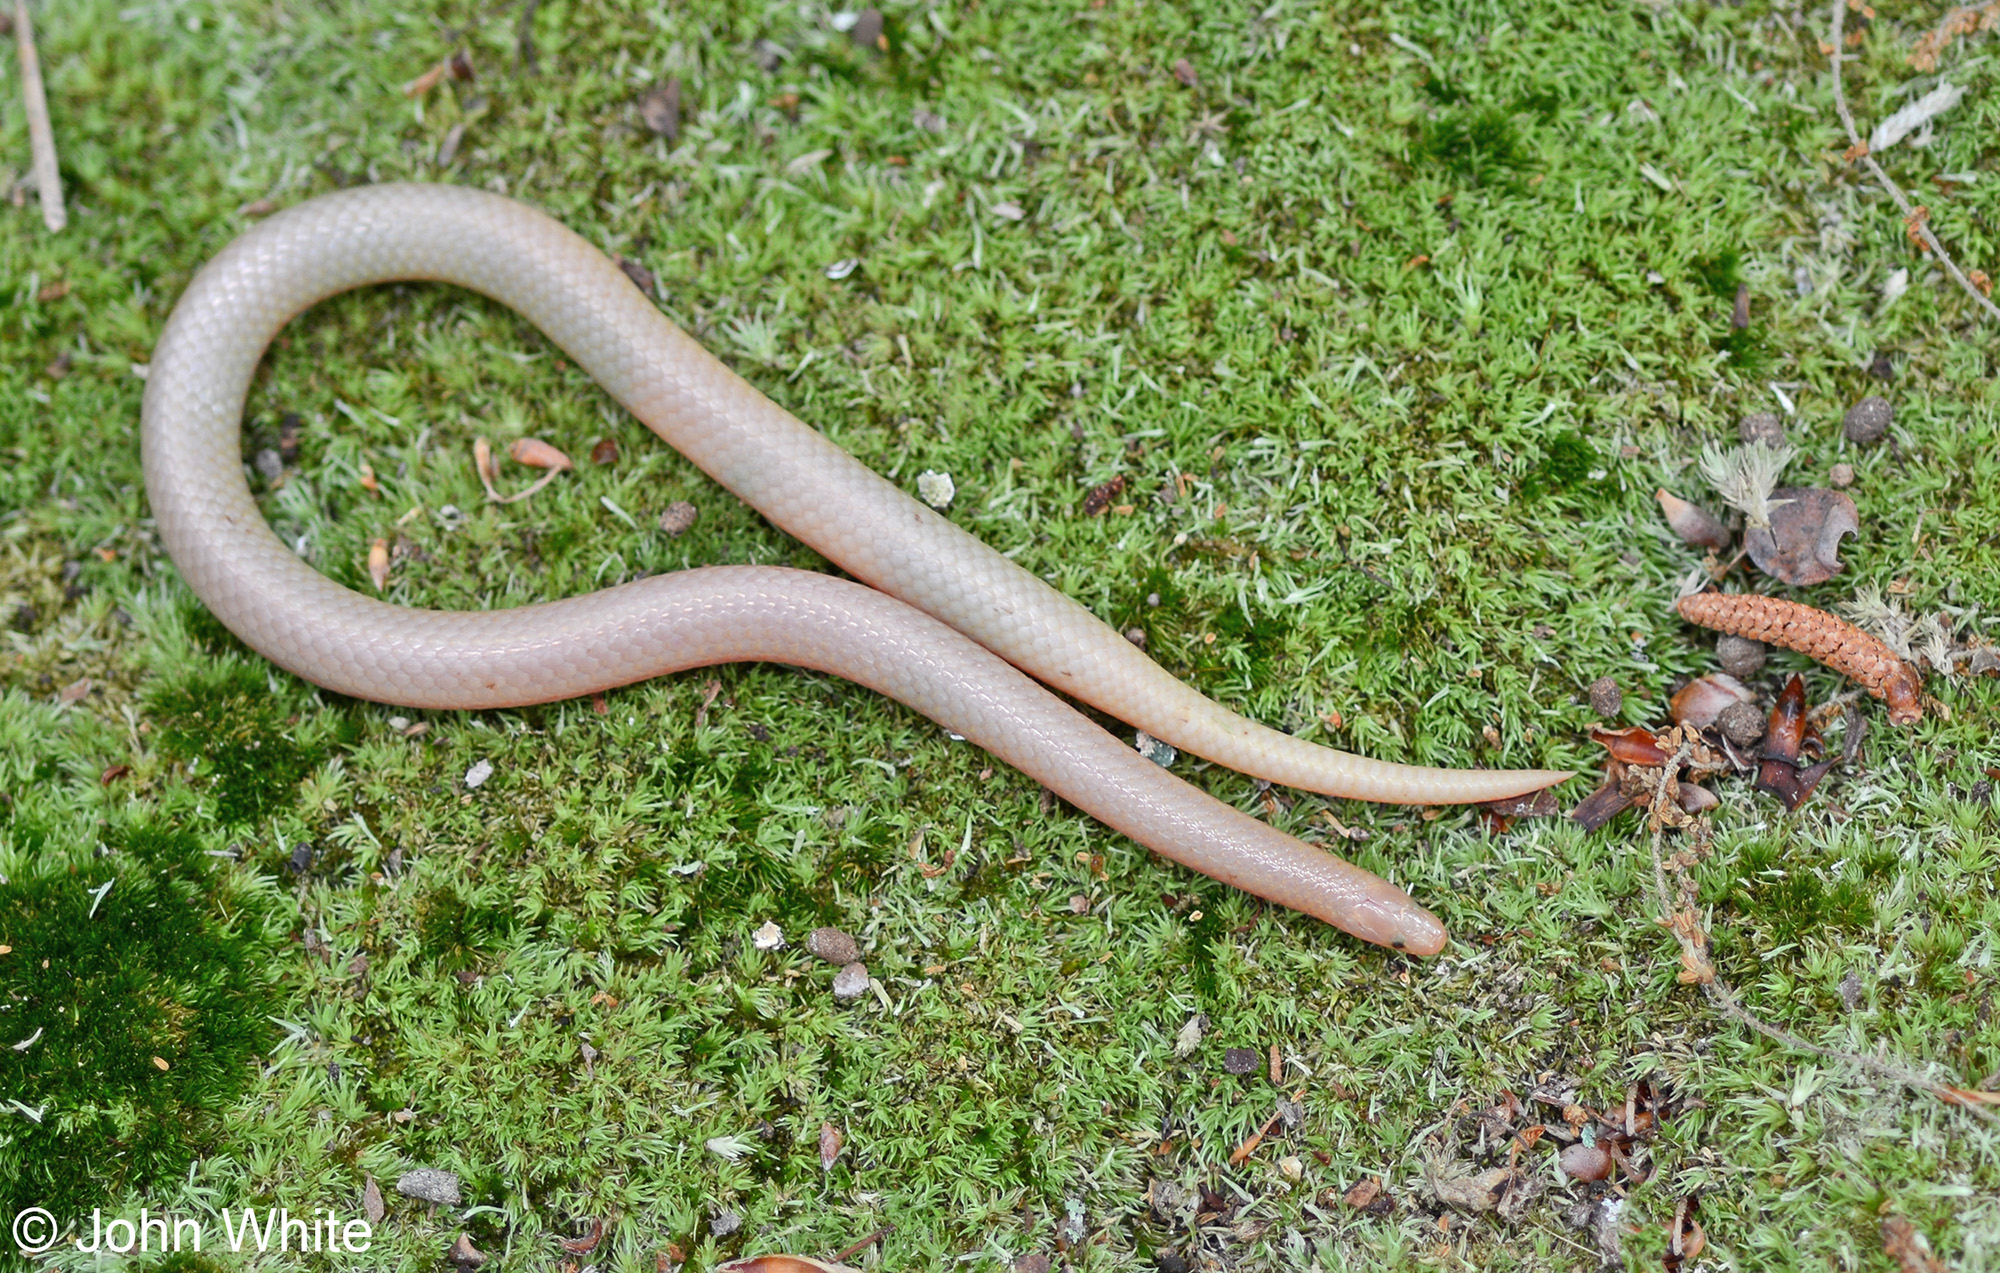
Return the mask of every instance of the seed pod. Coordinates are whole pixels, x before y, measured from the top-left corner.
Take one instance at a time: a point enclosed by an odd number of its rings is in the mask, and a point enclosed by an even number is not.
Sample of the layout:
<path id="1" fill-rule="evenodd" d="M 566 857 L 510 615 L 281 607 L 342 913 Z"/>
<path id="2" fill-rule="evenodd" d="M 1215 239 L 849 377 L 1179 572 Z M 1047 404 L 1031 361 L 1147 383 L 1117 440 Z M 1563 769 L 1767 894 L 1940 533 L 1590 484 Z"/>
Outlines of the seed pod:
<path id="1" fill-rule="evenodd" d="M 1714 515 L 1699 506 L 1681 499 L 1662 488 L 1656 491 L 1656 496 L 1668 524 L 1683 541 L 1695 546 L 1725 551 L 1731 543 L 1731 534 Z"/>
<path id="2" fill-rule="evenodd" d="M 542 469 L 563 471 L 573 468 L 573 463 L 567 455 L 555 447 L 534 437 L 521 437 L 509 445 L 508 454 L 517 463 Z"/>
<path id="3" fill-rule="evenodd" d="M 1919 675 L 1877 638 L 1826 612 L 1794 602 L 1750 594 L 1705 593 L 1681 598 L 1675 609 L 1685 620 L 1703 627 L 1800 652 L 1848 676 L 1888 704 L 1891 722 L 1910 725 L 1922 718 Z"/>
<path id="4" fill-rule="evenodd" d="M 1714 724 L 1722 712 L 1732 705 L 1753 701 L 1754 695 L 1734 677 L 1724 673 L 1714 673 L 1694 680 L 1673 695 L 1670 701 L 1670 713 L 1676 722 L 1697 729 L 1705 729 Z"/>

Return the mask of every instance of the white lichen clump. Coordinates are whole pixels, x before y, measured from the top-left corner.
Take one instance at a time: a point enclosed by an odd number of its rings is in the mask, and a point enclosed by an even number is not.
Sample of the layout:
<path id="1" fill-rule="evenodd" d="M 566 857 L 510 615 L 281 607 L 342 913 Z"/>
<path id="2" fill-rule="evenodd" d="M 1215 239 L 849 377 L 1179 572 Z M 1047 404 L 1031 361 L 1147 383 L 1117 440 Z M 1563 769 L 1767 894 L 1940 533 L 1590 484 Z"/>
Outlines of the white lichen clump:
<path id="1" fill-rule="evenodd" d="M 1753 443 L 1725 450 L 1712 445 L 1705 447 L 1700 462 L 1701 473 L 1726 504 L 1742 512 L 1751 528 L 1769 530 L 1771 510 L 1787 501 L 1772 502 L 1770 497 L 1781 474 L 1796 452 L 1789 446 L 1774 447 L 1762 442 Z"/>
<path id="2" fill-rule="evenodd" d="M 955 496 L 955 484 L 949 474 L 926 470 L 916 478 L 917 492 L 924 502 L 935 509 L 944 510 L 951 504 Z"/>

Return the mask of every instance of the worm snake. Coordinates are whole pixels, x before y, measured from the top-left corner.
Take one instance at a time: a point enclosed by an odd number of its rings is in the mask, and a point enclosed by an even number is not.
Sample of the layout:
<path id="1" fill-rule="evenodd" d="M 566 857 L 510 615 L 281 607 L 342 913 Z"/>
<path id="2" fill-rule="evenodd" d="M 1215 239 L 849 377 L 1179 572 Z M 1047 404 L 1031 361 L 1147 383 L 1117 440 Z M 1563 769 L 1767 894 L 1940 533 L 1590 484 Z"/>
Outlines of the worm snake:
<path id="1" fill-rule="evenodd" d="M 1443 926 L 1395 886 L 1209 797 L 1139 755 L 1050 692 L 1067 694 L 1193 754 L 1279 784 L 1355 799 L 1421 804 L 1485 801 L 1526 793 L 1567 777 L 1558 771 L 1458 771 L 1385 764 L 1321 747 L 1242 719 L 1181 683 L 1083 607 L 903 492 L 761 394 L 681 331 L 600 250 L 544 214 L 502 196 L 452 186 L 385 184 L 313 198 L 246 231 L 198 273 L 176 306 L 154 353 L 141 412 L 145 487 L 164 543 L 191 589 L 222 623 L 272 662 L 318 685 L 358 698 L 418 708 L 494 709 L 577 697 L 683 669 L 736 661 L 771 661 L 824 671 L 884 693 L 973 742 L 1137 842 L 1219 881 L 1317 917 L 1367 941 L 1425 955 L 1445 944 Z M 777 567 L 708 567 L 653 576 L 566 600 L 484 612 L 435 612 L 392 605 L 339 586 L 300 559 L 269 528 L 248 491 L 238 436 L 250 382 L 268 344 L 297 313 L 340 291 L 396 280 L 437 280 L 481 293 L 525 316 L 639 419 L 737 496 L 860 581 Z"/>

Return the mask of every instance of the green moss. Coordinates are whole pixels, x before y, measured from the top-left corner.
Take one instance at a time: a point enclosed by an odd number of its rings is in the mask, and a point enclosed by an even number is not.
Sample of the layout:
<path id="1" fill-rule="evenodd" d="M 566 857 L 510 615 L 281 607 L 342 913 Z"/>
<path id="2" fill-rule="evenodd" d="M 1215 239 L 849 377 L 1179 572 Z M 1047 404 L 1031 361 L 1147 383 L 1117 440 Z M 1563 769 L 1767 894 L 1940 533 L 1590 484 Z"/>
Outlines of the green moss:
<path id="1" fill-rule="evenodd" d="M 144 825 L 125 834 L 119 847 L 84 867 L 27 875 L 0 883 L 0 942 L 13 950 L 0 958 L 0 1033 L 11 1043 L 34 1037 L 32 1046 L 0 1049 L 0 1091 L 39 1111 L 39 1121 L 11 1117 L 0 1145 L 0 1212 L 38 1206 L 73 1217 L 182 1172 L 193 1157 L 216 1145 L 222 1115 L 257 1078 L 253 1059 L 273 1041 L 266 1015 L 276 1002 L 273 951 L 261 934 L 262 905 L 219 884 L 220 868 L 191 834 Z"/>
<path id="2" fill-rule="evenodd" d="M 1810 865 L 1788 860 L 1782 846 L 1761 841 L 1747 846 L 1733 868 L 1730 898 L 1745 916 L 1769 928 L 1779 942 L 1789 942 L 1818 933 L 1866 927 L 1874 921 L 1874 908 L 1867 889 L 1844 873 L 1829 884 Z"/>
<path id="3" fill-rule="evenodd" d="M 233 659 L 149 688 L 146 698 L 159 727 L 158 746 L 166 757 L 190 766 L 194 784 L 214 800 L 215 817 L 226 826 L 257 820 L 291 798 L 299 782 L 333 753 L 338 742 L 353 737 L 353 725 L 336 719 L 331 730 L 319 729 L 323 740 L 311 745 L 300 740 L 298 705 L 286 693 L 274 692 L 267 667 Z"/>
<path id="4" fill-rule="evenodd" d="M 1528 165 L 1529 157 L 1512 114 L 1503 107 L 1489 105 L 1482 107 L 1458 107 L 1445 110 L 1422 123 L 1413 152 L 1413 163 L 1419 170 L 1438 168 L 1474 186 L 1491 183 Z"/>
<path id="5" fill-rule="evenodd" d="M 1542 454 L 1522 480 L 1521 490 L 1525 499 L 1536 500 L 1559 493 L 1574 491 L 1587 483 L 1591 471 L 1603 462 L 1581 433 L 1572 430 L 1557 434 L 1545 443 Z"/>

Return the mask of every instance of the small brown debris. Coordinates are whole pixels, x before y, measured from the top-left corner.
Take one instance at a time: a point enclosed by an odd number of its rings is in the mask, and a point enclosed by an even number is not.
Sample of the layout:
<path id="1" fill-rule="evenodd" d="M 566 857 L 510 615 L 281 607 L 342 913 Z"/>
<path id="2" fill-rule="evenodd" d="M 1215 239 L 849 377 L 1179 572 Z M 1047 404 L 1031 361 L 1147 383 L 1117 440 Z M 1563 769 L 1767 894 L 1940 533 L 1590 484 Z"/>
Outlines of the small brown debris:
<path id="1" fill-rule="evenodd" d="M 1595 1145 L 1587 1145 L 1580 1141 L 1566 1147 L 1560 1154 L 1560 1165 L 1565 1174 L 1575 1179 L 1587 1182 L 1603 1181 L 1610 1176 L 1613 1164 L 1611 1157 L 1605 1150 Z"/>
<path id="2" fill-rule="evenodd" d="M 1053 1263 L 1047 1254 L 1038 1252 L 1023 1255 L 1013 1263 L 1013 1273 L 1049 1273 Z"/>
<path id="3" fill-rule="evenodd" d="M 1726 634 L 1717 638 L 1716 655 L 1722 670 L 1733 676 L 1740 678 L 1755 676 L 1765 666 L 1767 650 L 1762 642 L 1738 636 Z"/>
<path id="4" fill-rule="evenodd" d="M 1683 811 L 1690 814 L 1698 814 L 1720 807 L 1720 799 L 1707 788 L 1693 782 L 1681 781 L 1677 783 L 1677 794 L 1680 806 Z"/>
<path id="5" fill-rule="evenodd" d="M 640 262 L 619 255 L 614 258 L 619 267 L 641 292 L 649 297 L 658 295 L 657 284 L 654 274 Z"/>
<path id="6" fill-rule="evenodd" d="M 1716 718 L 1715 725 L 1725 738 L 1741 747 L 1749 747 L 1762 739 L 1766 731 L 1766 715 L 1750 702 L 1739 702 L 1724 708 Z"/>
<path id="7" fill-rule="evenodd" d="M 1731 323 L 1732 328 L 1739 331 L 1746 329 L 1750 326 L 1750 294 L 1747 284 L 1739 284 L 1736 291 L 1732 308 Z"/>
<path id="8" fill-rule="evenodd" d="M 1623 702 L 1622 690 L 1611 676 L 1603 676 L 1592 682 L 1589 688 L 1589 700 L 1593 711 L 1599 719 L 1608 720 L 1616 718 L 1622 710 Z"/>
<path id="9" fill-rule="evenodd" d="M 869 971 L 863 962 L 855 961 L 843 966 L 833 980 L 832 991 L 836 1000 L 847 1001 L 859 998 L 867 992 L 870 982 Z"/>
<path id="10" fill-rule="evenodd" d="M 1843 417 L 1843 433 L 1848 442 L 1858 445 L 1872 445 L 1884 437 L 1893 421 L 1893 411 L 1889 401 L 1878 395 L 1872 395 L 1863 399 L 1848 410 Z"/>
<path id="11" fill-rule="evenodd" d="M 1826 581 L 1843 568 L 1838 556 L 1839 540 L 1859 530 L 1858 512 L 1850 496 L 1828 488 L 1779 488 L 1772 493 L 1769 530 L 1753 527 L 1745 532 L 1745 546 L 1752 560 L 1763 572 L 1795 586 L 1809 586 Z"/>
<path id="12" fill-rule="evenodd" d="M 1368 1177 L 1351 1187 L 1344 1196 L 1344 1200 L 1348 1206 L 1357 1209 L 1365 1209 L 1383 1193 L 1383 1188 L 1379 1180 Z"/>
<path id="13" fill-rule="evenodd" d="M 1082 505 L 1083 514 L 1087 517 L 1098 517 L 1109 508 L 1113 501 L 1126 488 L 1127 478 L 1123 475 L 1119 475 L 1098 486 L 1088 493 Z"/>
<path id="14" fill-rule="evenodd" d="M 1714 673 L 1692 680 L 1670 698 L 1670 713 L 1674 722 L 1698 729 L 1705 729 L 1716 723 L 1722 712 L 1732 705 L 1754 702 L 1755 695 L 1735 678 L 1727 673 Z"/>
<path id="15" fill-rule="evenodd" d="M 387 1214 L 382 1194 L 378 1184 L 372 1175 L 366 1175 L 361 1200 L 363 1215 L 371 1225 L 380 1225 Z"/>
<path id="16" fill-rule="evenodd" d="M 690 502 L 682 500 L 671 503 L 661 514 L 659 520 L 660 529 L 668 535 L 677 537 L 689 530 L 696 522 L 698 514 L 696 506 Z"/>
<path id="17" fill-rule="evenodd" d="M 1191 62 L 1185 56 L 1175 60 L 1171 67 L 1174 78 L 1184 86 L 1190 88 L 1195 88 L 1199 86 L 1199 79 L 1196 71 Z"/>
<path id="18" fill-rule="evenodd" d="M 509 446 L 508 455 L 517 463 L 540 469 L 566 471 L 575 467 L 569 457 L 559 449 L 537 438 L 531 437 L 516 438 Z"/>
<path id="19" fill-rule="evenodd" d="M 1842 462 L 1834 464 L 1829 473 L 1829 480 L 1832 486 L 1837 489 L 1844 489 L 1852 486 L 1855 480 L 1855 471 L 1850 464 Z"/>
<path id="20" fill-rule="evenodd" d="M 582 1254 L 594 1250 L 601 1241 L 605 1231 L 605 1221 L 601 1218 L 594 1218 L 590 1232 L 580 1239 L 561 1239 L 560 1243 L 564 1250 L 572 1254 Z"/>
<path id="21" fill-rule="evenodd" d="M 1783 420 L 1775 414 L 1767 412 L 1756 412 L 1743 417 L 1739 423 L 1740 440 L 1745 443 L 1761 442 L 1773 448 L 1782 447 L 1787 442 Z"/>
<path id="22" fill-rule="evenodd" d="M 619 458 L 619 449 L 616 441 L 608 437 L 600 439 L 593 444 L 590 454 L 590 458 L 593 464 L 603 466 L 615 464 Z"/>
<path id="23" fill-rule="evenodd" d="M 1269 1081 L 1275 1086 L 1282 1083 L 1283 1075 L 1283 1060 L 1281 1046 L 1273 1042 L 1268 1049 L 1268 1073 Z"/>
<path id="24" fill-rule="evenodd" d="M 1850 677 L 1888 705 L 1891 722 L 1910 725 L 1922 717 L 1918 675 L 1878 639 L 1832 615 L 1795 602 L 1749 594 L 1704 593 L 1681 598 L 1675 609 L 1684 619 L 1699 626 L 1795 650 Z"/>
<path id="25" fill-rule="evenodd" d="M 681 83 L 677 77 L 672 77 L 652 88 L 639 99 L 638 108 L 641 120 L 650 131 L 672 143 L 678 140 L 681 121 Z"/>
<path id="26" fill-rule="evenodd" d="M 93 684 L 91 677 L 85 676 L 65 686 L 58 694 L 58 704 L 65 707 L 72 706 L 87 696 L 91 691 Z"/>
<path id="27" fill-rule="evenodd" d="M 832 927 L 819 927 L 812 930 L 805 939 L 804 946 L 809 953 L 831 964 L 842 966 L 858 962 L 861 952 L 858 944 L 854 938 L 840 929 Z"/>
<path id="28" fill-rule="evenodd" d="M 379 592 L 386 588 L 390 575 L 390 548 L 388 540 L 384 538 L 374 538 L 371 543 L 368 556 L 368 573 L 375 589 Z"/>
<path id="29" fill-rule="evenodd" d="M 462 1232 L 446 1253 L 447 1260 L 460 1269 L 477 1268 L 485 1263 L 487 1256 L 473 1244 L 468 1234 Z"/>
<path id="30" fill-rule="evenodd" d="M 1662 488 L 1656 491 L 1656 499 L 1670 528 L 1685 542 L 1693 546 L 1707 548 L 1720 552 L 1726 550 L 1732 542 L 1732 536 L 1722 522 L 1704 508 L 1683 500 Z"/>
<path id="31" fill-rule="evenodd" d="M 151 1062 L 154 1067 L 162 1072 L 168 1072 L 170 1069 L 170 1063 L 163 1058 L 156 1055 L 150 1058 Z"/>
<path id="32" fill-rule="evenodd" d="M 1884 1253 L 1896 1262 L 1899 1273 L 1946 1273 L 1947 1266 L 1934 1253 L 1926 1237 L 1905 1217 L 1893 1213 L 1882 1218 L 1881 1227 Z"/>
<path id="33" fill-rule="evenodd" d="M 1614 760 L 1626 765 L 1662 766 L 1668 762 L 1670 755 L 1653 732 L 1642 727 L 1635 726 L 1617 730 L 1592 729 L 1591 734 L 1593 740 L 1606 747 Z"/>
<path id="34" fill-rule="evenodd" d="M 1694 1216 L 1695 1198 L 1690 1194 L 1679 1201 L 1668 1227 L 1669 1244 L 1664 1261 L 1665 1273 L 1679 1273 L 1686 1263 L 1695 1260 L 1705 1248 L 1706 1242 L 1705 1234 Z"/>
<path id="35" fill-rule="evenodd" d="M 1248 1074 L 1258 1068 L 1259 1057 L 1255 1049 L 1245 1048 L 1230 1048 L 1225 1050 L 1223 1065 L 1225 1073 L 1236 1075 Z"/>
<path id="36" fill-rule="evenodd" d="M 1496 1210 L 1514 1182 L 1514 1172 L 1508 1167 L 1496 1167 L 1472 1176 L 1432 1181 L 1433 1189 L 1440 1202 L 1474 1211 Z"/>
<path id="37" fill-rule="evenodd" d="M 407 98 L 414 98 L 426 94 L 442 80 L 447 71 L 447 64 L 441 61 L 401 86 L 401 94 Z"/>
<path id="38" fill-rule="evenodd" d="M 880 10 L 871 7 L 861 11 L 849 33 L 850 39 L 856 47 L 885 53 L 889 51 L 884 17 Z"/>
<path id="39" fill-rule="evenodd" d="M 840 1130 L 830 1123 L 824 1123 L 820 1132 L 818 1144 L 820 1161 L 823 1171 L 830 1171 L 842 1152 L 844 1138 Z"/>
<path id="40" fill-rule="evenodd" d="M 451 54 L 446 63 L 448 72 L 453 80 L 461 82 L 472 82 L 476 77 L 476 71 L 467 51 L 461 49 Z"/>
<path id="41" fill-rule="evenodd" d="M 130 772 L 130 766 L 126 764 L 117 764 L 106 768 L 100 775 L 101 786 L 107 787 L 113 783 L 127 776 Z"/>

